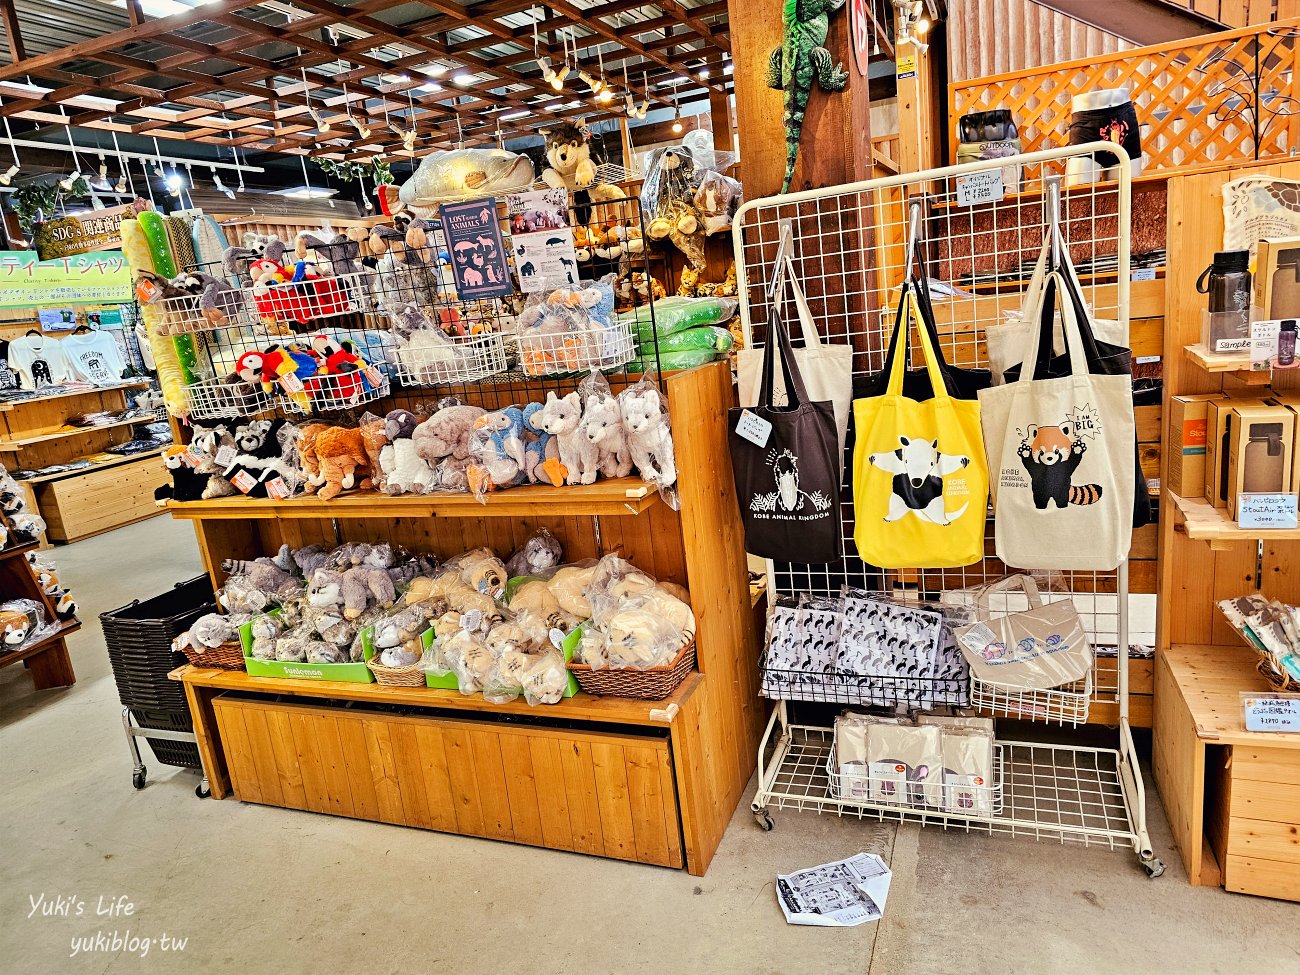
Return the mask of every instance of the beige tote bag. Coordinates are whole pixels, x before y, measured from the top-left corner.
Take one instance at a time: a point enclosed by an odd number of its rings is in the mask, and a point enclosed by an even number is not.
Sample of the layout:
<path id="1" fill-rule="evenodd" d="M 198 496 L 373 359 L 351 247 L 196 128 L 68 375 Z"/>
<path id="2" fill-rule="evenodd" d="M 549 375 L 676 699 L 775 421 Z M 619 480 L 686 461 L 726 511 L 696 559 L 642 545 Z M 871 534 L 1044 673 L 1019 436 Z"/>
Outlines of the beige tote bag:
<path id="1" fill-rule="evenodd" d="M 1019 355 L 1028 344 L 1030 330 L 1038 326 L 1037 314 L 1041 306 L 1042 295 L 1051 240 L 1050 236 L 1045 239 L 1029 283 L 1022 297 L 1021 309 L 1009 316 L 1004 324 L 986 327 L 985 332 L 989 368 L 996 386 L 1004 383 L 1004 372 L 1020 362 Z M 1120 346 L 1128 347 L 1128 330 L 1125 322 L 1098 318 L 1090 315 L 1091 326 L 1098 341 Z M 1077 274 L 1069 258 L 1068 248 L 1063 238 L 1058 237 L 1062 273 L 1069 275 L 1078 292 L 1083 293 Z M 1054 329 L 1054 353 L 1059 355 L 1066 351 L 1061 331 Z"/>
<path id="2" fill-rule="evenodd" d="M 853 350 L 851 345 L 821 341 L 810 307 L 796 275 L 793 262 L 788 255 L 785 259 L 785 277 L 789 284 L 796 306 L 805 347 L 794 350 L 795 361 L 811 402 L 832 402 L 839 445 L 837 456 L 841 471 L 852 399 Z M 740 407 L 752 407 L 758 404 L 762 379 L 764 350 L 760 348 L 747 348 L 739 351 L 737 357 L 738 386 Z M 773 380 L 773 402 L 779 406 L 788 403 L 783 378 L 778 370 Z"/>
<path id="3" fill-rule="evenodd" d="M 1075 606 L 1069 599 L 1044 604 L 1032 576 L 1017 573 L 980 591 L 976 622 L 955 628 L 959 648 L 970 665 L 972 676 L 986 683 L 1015 691 L 1048 689 L 1075 683 L 1089 675 L 1093 661 L 1093 651 Z M 990 593 L 1020 587 L 1028 598 L 1030 609 L 993 619 L 988 598 Z"/>
<path id="4" fill-rule="evenodd" d="M 1126 557 L 1131 543 L 1135 485 L 1135 434 L 1131 376 L 1127 371 L 1103 373 L 1109 367 L 1086 319 L 1080 320 L 1081 300 L 1058 271 L 1048 274 L 1035 318 L 1041 325 L 1029 331 L 1017 381 L 980 391 L 979 400 L 995 515 L 995 554 L 1015 569 L 1114 570 Z M 1039 346 L 1049 341 L 1055 316 L 1049 302 L 1058 305 L 1069 352 L 1067 362 L 1040 360 Z M 1036 371 L 1050 372 L 1057 378 L 1035 378 Z"/>

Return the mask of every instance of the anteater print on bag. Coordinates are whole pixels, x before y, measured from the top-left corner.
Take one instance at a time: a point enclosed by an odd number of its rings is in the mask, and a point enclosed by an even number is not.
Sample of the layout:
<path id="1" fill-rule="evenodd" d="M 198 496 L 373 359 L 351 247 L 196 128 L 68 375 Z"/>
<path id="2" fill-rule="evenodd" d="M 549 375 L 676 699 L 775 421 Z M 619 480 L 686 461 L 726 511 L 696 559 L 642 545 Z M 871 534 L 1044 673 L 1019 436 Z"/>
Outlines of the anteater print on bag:
<path id="1" fill-rule="evenodd" d="M 910 512 L 923 521 L 945 526 L 960 518 L 969 507 L 969 501 L 954 511 L 945 511 L 943 477 L 969 466 L 970 457 L 940 452 L 937 440 L 899 436 L 900 447 L 891 452 L 869 454 L 869 464 L 894 475 L 888 514 L 884 518 L 885 523 L 899 521 Z"/>
<path id="2" fill-rule="evenodd" d="M 1053 504 L 1058 508 L 1064 508 L 1067 504 L 1088 505 L 1098 502 L 1102 495 L 1102 486 L 1097 484 L 1073 485 L 1070 480 L 1082 461 L 1087 448 L 1081 436 L 1076 436 L 1075 423 L 1067 421 L 1055 426 L 1030 424 L 1017 452 L 1029 476 L 1035 507 L 1041 511 Z"/>

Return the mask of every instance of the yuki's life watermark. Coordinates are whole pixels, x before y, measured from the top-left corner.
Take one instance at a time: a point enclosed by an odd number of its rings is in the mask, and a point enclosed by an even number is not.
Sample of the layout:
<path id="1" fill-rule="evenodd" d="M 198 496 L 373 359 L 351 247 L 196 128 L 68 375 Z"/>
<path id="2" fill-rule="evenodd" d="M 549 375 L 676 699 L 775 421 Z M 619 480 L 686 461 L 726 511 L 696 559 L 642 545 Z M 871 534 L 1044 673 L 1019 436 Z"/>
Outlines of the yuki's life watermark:
<path id="1" fill-rule="evenodd" d="M 128 895 L 98 895 L 93 900 L 74 893 L 40 893 L 28 895 L 27 919 L 92 919 L 121 921 L 126 925 L 136 914 L 136 906 Z M 69 957 L 92 953 L 131 954 L 144 958 L 153 950 L 164 952 L 184 952 L 189 938 L 163 932 L 153 936 L 125 926 L 109 930 L 102 928 L 89 933 L 71 935 L 69 943 Z"/>

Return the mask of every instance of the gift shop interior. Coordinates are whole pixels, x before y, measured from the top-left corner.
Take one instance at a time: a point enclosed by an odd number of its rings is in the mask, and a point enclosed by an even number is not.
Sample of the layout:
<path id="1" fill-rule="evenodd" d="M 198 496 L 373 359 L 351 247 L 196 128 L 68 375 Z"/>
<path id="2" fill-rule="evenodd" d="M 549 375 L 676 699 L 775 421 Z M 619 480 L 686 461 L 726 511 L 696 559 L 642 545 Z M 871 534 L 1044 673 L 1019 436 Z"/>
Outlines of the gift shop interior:
<path id="1" fill-rule="evenodd" d="M 0 956 L 10 972 L 249 971 L 619 972 L 1136 973 L 1300 970 L 1300 391 L 1300 0 L 555 0 L 0 0 L 0 813 L 14 836 L 0 867 Z M 614 922 L 587 914 L 595 902 L 622 905 Z"/>

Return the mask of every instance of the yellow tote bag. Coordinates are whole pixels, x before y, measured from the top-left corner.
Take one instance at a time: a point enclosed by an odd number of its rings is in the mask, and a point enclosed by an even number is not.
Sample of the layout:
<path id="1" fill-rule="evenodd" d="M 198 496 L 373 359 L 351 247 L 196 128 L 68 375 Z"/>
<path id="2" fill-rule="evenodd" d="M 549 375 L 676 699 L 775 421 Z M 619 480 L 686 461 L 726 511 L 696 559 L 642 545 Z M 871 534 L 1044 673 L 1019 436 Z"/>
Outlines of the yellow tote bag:
<path id="1" fill-rule="evenodd" d="M 854 536 L 860 559 L 881 568 L 946 568 L 970 565 L 983 559 L 989 483 L 978 401 L 953 399 L 948 393 L 922 318 L 923 313 L 910 285 L 905 285 L 891 341 L 892 367 L 886 392 L 881 396 L 857 399 L 853 404 L 856 432 L 853 460 Z M 901 394 L 912 318 L 917 320 L 922 351 L 934 396 L 926 401 L 911 400 Z"/>

